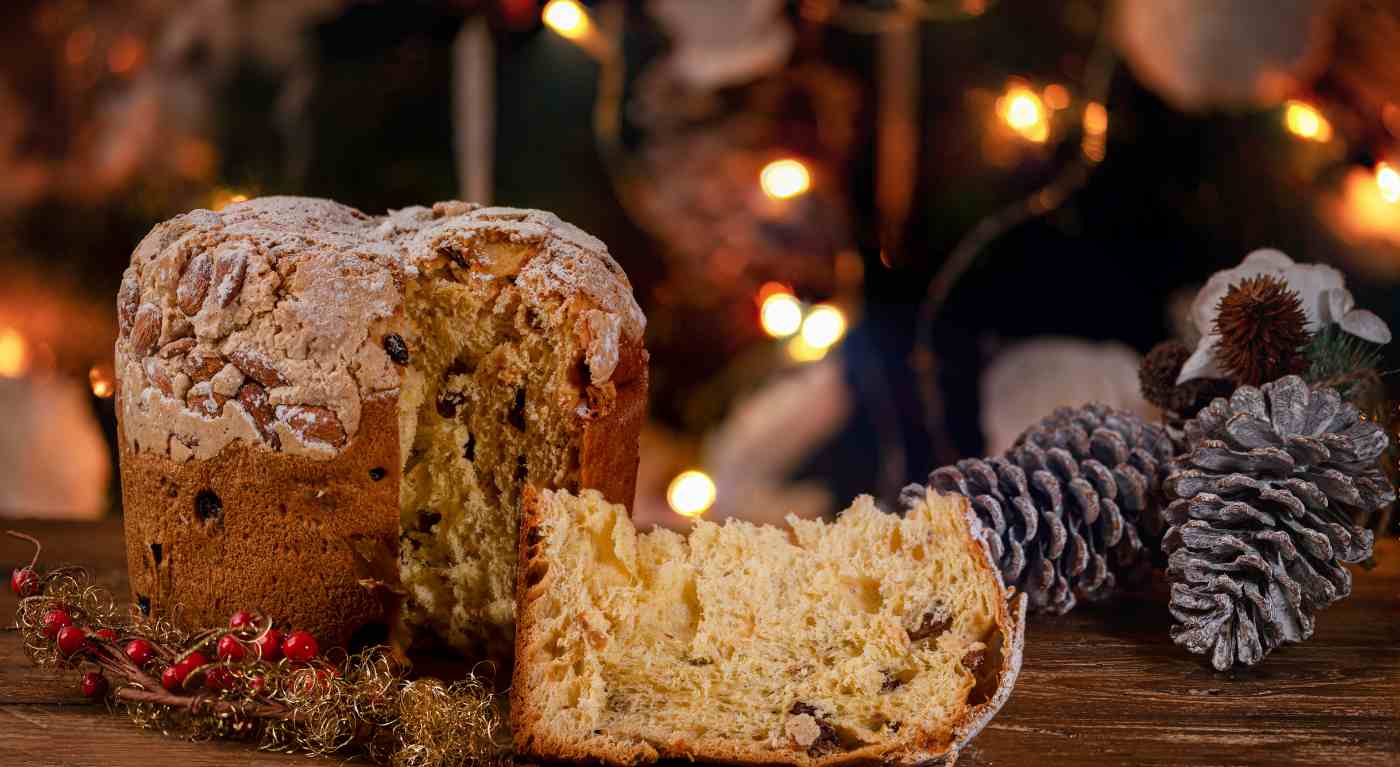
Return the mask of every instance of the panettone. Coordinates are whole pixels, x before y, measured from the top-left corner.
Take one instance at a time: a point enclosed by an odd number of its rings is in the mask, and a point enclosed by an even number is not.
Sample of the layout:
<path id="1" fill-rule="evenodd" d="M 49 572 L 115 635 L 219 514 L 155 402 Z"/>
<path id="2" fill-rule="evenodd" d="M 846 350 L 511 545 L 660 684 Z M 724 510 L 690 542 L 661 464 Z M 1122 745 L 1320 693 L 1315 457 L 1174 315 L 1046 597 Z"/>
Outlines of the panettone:
<path id="1" fill-rule="evenodd" d="M 880 511 L 869 497 L 861 497 L 833 523 L 789 517 L 789 528 L 699 521 L 687 536 L 663 529 L 639 535 L 622 508 L 589 491 L 580 495 L 529 488 L 520 530 L 519 623 L 510 716 L 517 753 L 525 759 L 634 765 L 663 759 L 808 767 L 847 764 L 906 766 L 950 763 L 1009 697 L 1020 667 L 1025 596 L 1011 604 L 966 498 L 926 491 L 905 494 L 909 507 L 902 516 Z"/>
<path id="2" fill-rule="evenodd" d="M 626 277 L 601 242 L 549 213 L 448 202 L 373 217 L 328 200 L 272 197 L 182 215 L 157 226 L 135 250 L 119 294 L 118 399 L 124 515 L 133 598 L 142 608 L 196 625 L 219 625 L 236 609 L 260 610 L 336 644 L 382 639 L 399 604 L 405 625 L 469 651 L 508 649 L 513 625 L 516 530 L 524 485 L 597 490 L 614 502 L 631 505 L 647 386 L 647 356 L 641 342 L 645 322 Z"/>

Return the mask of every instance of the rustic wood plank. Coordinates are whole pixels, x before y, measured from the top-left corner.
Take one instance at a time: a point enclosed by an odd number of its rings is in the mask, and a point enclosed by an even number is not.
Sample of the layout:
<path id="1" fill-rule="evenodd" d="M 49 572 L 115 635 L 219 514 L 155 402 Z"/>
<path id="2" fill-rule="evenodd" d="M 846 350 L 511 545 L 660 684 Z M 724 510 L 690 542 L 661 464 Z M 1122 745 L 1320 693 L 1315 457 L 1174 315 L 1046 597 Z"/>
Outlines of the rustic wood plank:
<path id="1" fill-rule="evenodd" d="M 1358 572 L 1352 597 L 1320 615 L 1314 640 L 1280 650 L 1255 669 L 1220 675 L 1170 643 L 1165 584 L 1158 581 L 1145 593 L 1079 609 L 1067 617 L 1035 619 L 1029 627 L 1023 675 L 1009 704 L 965 753 L 961 765 L 1233 765 L 1400 764 L 1400 540 L 1378 543 L 1379 568 Z M 13 629 L 0 634 L 0 763 L 120 766 L 154 763 L 287 765 L 307 763 L 300 757 L 259 753 L 241 744 L 192 744 L 144 732 L 77 695 L 75 673 L 31 668 Z M 120 522 L 109 520 L 99 524 L 27 523 L 15 526 L 44 540 L 50 554 L 44 561 L 83 563 L 122 596 L 126 587 Z M 28 553 L 0 538 L 0 565 L 5 573 Z M 0 624 L 9 624 L 16 600 L 6 591 L 0 595 Z"/>
<path id="2" fill-rule="evenodd" d="M 289 765 L 334 764 L 339 762 L 309 762 L 304 757 L 260 752 L 247 744 L 218 742 L 194 743 L 139 729 L 122 716 L 110 714 L 100 705 L 63 706 L 51 705 L 3 705 L 0 712 L 0 765 L 63 765 L 67 767 L 121 767 L 125 765 L 179 765 L 183 767 L 229 767 L 233 765 L 250 765 L 254 767 L 285 767 Z"/>

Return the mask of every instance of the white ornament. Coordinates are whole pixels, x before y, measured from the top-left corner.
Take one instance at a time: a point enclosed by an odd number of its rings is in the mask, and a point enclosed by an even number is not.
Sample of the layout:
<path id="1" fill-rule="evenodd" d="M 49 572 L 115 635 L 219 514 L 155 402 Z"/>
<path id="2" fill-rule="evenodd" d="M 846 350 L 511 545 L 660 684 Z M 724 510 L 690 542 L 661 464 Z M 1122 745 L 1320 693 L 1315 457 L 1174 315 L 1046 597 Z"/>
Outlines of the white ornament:
<path id="1" fill-rule="evenodd" d="M 792 50 L 794 35 L 783 13 L 783 2 L 778 0 L 655 0 L 650 5 L 651 14 L 667 32 L 674 45 L 668 62 L 683 81 L 699 90 L 709 90 L 747 82 L 782 66 Z"/>
<path id="2" fill-rule="evenodd" d="M 1080 405 L 1095 402 L 1151 418 L 1155 410 L 1141 397 L 1138 374 L 1140 355 L 1118 342 L 1096 342 L 1066 337 L 1040 337 L 1018 343 L 1001 352 L 988 367 L 980 382 L 981 423 L 985 441 L 984 454 L 998 455 L 1010 448 L 1021 433 L 1059 407 Z"/>
<path id="3" fill-rule="evenodd" d="M 1324 65 L 1331 32 L 1325 0 L 1120 0 L 1112 7 L 1114 36 L 1118 49 L 1137 78 L 1179 109 L 1190 111 L 1268 106 L 1278 103 L 1312 79 Z"/>

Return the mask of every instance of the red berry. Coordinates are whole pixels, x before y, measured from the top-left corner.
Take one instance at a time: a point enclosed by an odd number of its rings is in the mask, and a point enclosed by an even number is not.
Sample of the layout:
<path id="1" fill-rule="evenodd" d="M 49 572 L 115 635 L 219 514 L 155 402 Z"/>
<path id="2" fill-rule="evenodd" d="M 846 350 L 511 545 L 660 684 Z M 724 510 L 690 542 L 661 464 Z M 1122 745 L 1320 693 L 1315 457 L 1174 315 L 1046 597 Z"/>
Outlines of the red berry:
<path id="1" fill-rule="evenodd" d="M 217 666 L 208 670 L 205 676 L 205 684 L 209 689 L 218 690 L 228 690 L 233 688 L 236 684 L 236 680 L 231 671 L 227 667 Z"/>
<path id="2" fill-rule="evenodd" d="M 128 658 L 139 667 L 145 666 L 151 659 L 155 657 L 155 652 L 153 647 L 147 640 L 141 639 L 134 639 L 126 645 L 125 652 Z"/>
<path id="3" fill-rule="evenodd" d="M 308 631 L 295 631 L 286 638 L 282 646 L 282 652 L 290 660 L 298 662 L 306 662 L 315 657 L 319 652 L 319 647 L 315 638 Z"/>
<path id="4" fill-rule="evenodd" d="M 84 676 L 81 682 L 81 689 L 84 696 L 88 698 L 98 698 L 104 696 L 108 687 L 107 681 L 101 673 L 97 672 L 88 672 Z"/>
<path id="5" fill-rule="evenodd" d="M 56 638 L 62 628 L 72 625 L 72 620 L 69 614 L 65 611 L 61 609 L 50 610 L 44 617 L 42 632 L 45 637 L 52 639 Z"/>
<path id="6" fill-rule="evenodd" d="M 117 640 L 118 636 L 114 630 L 109 628 L 104 628 L 94 632 L 94 636 L 109 642 L 113 642 Z"/>
<path id="7" fill-rule="evenodd" d="M 185 658 L 176 664 L 182 682 L 193 672 L 197 669 L 209 663 L 207 656 L 200 652 L 196 651 Z"/>
<path id="8" fill-rule="evenodd" d="M 229 624 L 230 628 L 238 629 L 253 625 L 255 621 L 255 616 L 248 611 L 240 610 L 232 615 Z"/>
<path id="9" fill-rule="evenodd" d="M 266 693 L 266 681 L 264 675 L 255 675 L 250 681 L 250 687 L 253 693 L 259 695 Z"/>
<path id="10" fill-rule="evenodd" d="M 270 629 L 264 635 L 253 642 L 261 660 L 271 663 L 275 663 L 282 658 L 282 649 L 283 633 L 276 629 Z"/>
<path id="11" fill-rule="evenodd" d="M 195 652 L 168 668 L 162 675 L 162 684 L 169 690 L 181 689 L 190 675 L 197 669 L 209 663 L 208 659 L 202 652 Z"/>
<path id="12" fill-rule="evenodd" d="M 243 659 L 245 655 L 245 649 L 242 643 L 238 639 L 231 635 L 226 635 L 221 638 L 217 644 L 217 655 L 220 660 L 233 661 L 238 661 Z"/>
<path id="13" fill-rule="evenodd" d="M 61 653 L 66 656 L 70 656 L 82 649 L 86 642 L 86 633 L 82 628 L 71 625 L 66 625 L 59 630 L 57 636 L 57 645 Z"/>
<path id="14" fill-rule="evenodd" d="M 164 669 L 161 675 L 161 682 L 163 687 L 168 691 L 175 692 L 180 689 L 184 678 L 177 666 L 172 665 Z"/>
<path id="15" fill-rule="evenodd" d="M 20 597 L 26 597 L 37 593 L 39 580 L 36 572 L 30 567 L 13 569 L 10 584 L 13 593 Z"/>

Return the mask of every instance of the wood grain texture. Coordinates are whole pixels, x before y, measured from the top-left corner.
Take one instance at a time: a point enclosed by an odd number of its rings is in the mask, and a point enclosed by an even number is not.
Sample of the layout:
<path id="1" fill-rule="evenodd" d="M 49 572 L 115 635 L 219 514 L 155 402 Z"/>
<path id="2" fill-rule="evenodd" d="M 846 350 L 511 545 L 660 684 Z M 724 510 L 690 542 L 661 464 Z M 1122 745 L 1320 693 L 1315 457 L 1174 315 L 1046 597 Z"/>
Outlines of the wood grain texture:
<path id="1" fill-rule="evenodd" d="M 1147 765 L 1207 767 L 1218 765 L 1400 765 L 1400 541 L 1390 539 L 1377 544 L 1379 567 L 1369 572 L 1356 570 L 1353 597 L 1320 614 L 1314 640 L 1277 651 L 1256 669 L 1222 675 L 1170 643 L 1165 584 L 1108 604 L 1080 608 L 1066 617 L 1034 619 L 1028 626 L 1023 673 L 1009 704 L 961 757 L 959 765 Z M 0 764 L 126 766 L 169 763 L 189 767 L 209 765 L 306 765 L 303 757 L 259 753 L 239 744 L 192 744 L 143 731 L 83 700 L 76 690 L 76 674 L 31 668 L 13 629 L 0 631 Z M 39 537 L 46 545 L 45 563 L 83 563 L 118 594 L 127 593 L 120 520 L 100 523 L 24 523 L 8 525 Z M 28 561 L 29 553 L 19 541 L 0 539 L 0 574 Z M 10 626 L 16 601 L 6 588 L 0 595 L 0 624 Z"/>

